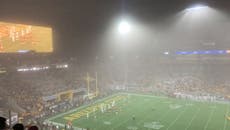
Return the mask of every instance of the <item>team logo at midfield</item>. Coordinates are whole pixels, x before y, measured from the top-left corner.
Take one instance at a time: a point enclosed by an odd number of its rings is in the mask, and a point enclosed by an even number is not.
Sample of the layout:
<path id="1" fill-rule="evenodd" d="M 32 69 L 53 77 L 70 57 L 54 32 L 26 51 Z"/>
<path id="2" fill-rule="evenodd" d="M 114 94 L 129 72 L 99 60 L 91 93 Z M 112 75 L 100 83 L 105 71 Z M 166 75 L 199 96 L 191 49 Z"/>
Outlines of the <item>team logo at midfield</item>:
<path id="1" fill-rule="evenodd" d="M 151 122 L 149 123 L 144 123 L 144 127 L 149 129 L 153 129 L 158 130 L 162 128 L 163 127 L 165 126 L 163 125 L 159 122 Z"/>

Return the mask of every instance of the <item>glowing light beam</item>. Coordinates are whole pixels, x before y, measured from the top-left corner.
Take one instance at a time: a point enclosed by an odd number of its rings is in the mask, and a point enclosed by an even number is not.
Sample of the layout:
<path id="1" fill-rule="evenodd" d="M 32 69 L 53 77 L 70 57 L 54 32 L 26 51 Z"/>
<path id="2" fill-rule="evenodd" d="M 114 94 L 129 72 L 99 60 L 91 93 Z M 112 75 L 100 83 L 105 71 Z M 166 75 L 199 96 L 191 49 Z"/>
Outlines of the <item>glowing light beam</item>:
<path id="1" fill-rule="evenodd" d="M 126 21 L 121 21 L 119 25 L 118 29 L 121 34 L 128 34 L 126 33 L 130 32 L 130 24 Z"/>
<path id="2" fill-rule="evenodd" d="M 186 11 L 190 12 L 199 11 L 209 8 L 208 6 L 204 5 L 197 5 L 193 6 L 189 8 L 186 9 Z"/>

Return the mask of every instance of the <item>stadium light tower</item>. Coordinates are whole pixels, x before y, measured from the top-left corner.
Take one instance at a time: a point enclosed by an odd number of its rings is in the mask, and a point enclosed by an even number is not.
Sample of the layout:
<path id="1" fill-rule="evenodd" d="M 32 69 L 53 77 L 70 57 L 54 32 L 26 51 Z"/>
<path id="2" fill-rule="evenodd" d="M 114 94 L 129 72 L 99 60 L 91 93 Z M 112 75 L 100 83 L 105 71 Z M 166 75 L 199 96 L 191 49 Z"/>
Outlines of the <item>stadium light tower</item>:
<path id="1" fill-rule="evenodd" d="M 131 28 L 130 24 L 126 21 L 124 21 L 124 20 L 120 22 L 118 28 L 119 33 L 121 34 L 125 34 L 129 33 Z"/>

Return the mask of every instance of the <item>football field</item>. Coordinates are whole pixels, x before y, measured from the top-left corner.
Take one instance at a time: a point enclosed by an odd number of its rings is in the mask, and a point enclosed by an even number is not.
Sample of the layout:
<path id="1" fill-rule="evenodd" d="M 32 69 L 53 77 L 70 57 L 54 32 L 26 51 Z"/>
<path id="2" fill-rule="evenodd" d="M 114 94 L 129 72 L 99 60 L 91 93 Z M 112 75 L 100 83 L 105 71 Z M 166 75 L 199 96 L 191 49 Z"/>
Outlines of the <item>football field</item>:
<path id="1" fill-rule="evenodd" d="M 67 124 L 72 124 L 74 129 L 104 130 L 230 130 L 230 121 L 227 116 L 230 116 L 230 109 L 229 104 L 220 103 L 200 102 L 178 99 L 163 97 L 159 97 L 147 95 L 121 93 L 96 101 L 95 103 L 81 107 L 71 111 L 57 115 L 46 120 L 48 122 L 63 128 Z"/>

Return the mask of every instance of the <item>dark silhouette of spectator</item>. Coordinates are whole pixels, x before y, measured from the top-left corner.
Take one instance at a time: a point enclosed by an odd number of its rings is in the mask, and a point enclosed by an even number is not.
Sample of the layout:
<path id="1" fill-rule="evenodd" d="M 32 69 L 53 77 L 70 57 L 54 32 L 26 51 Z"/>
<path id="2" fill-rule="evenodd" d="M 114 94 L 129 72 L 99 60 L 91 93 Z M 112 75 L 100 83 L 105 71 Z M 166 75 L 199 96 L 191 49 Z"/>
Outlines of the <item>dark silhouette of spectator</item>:
<path id="1" fill-rule="evenodd" d="M 0 118 L 0 130 L 3 130 L 7 128 L 6 119 L 7 118 L 1 117 Z"/>
<path id="2" fill-rule="evenodd" d="M 38 127 L 36 126 L 31 126 L 31 128 L 30 126 L 28 130 L 38 130 Z"/>
<path id="3" fill-rule="evenodd" d="M 24 130 L 24 125 L 19 123 L 18 123 L 13 126 L 13 130 Z"/>

